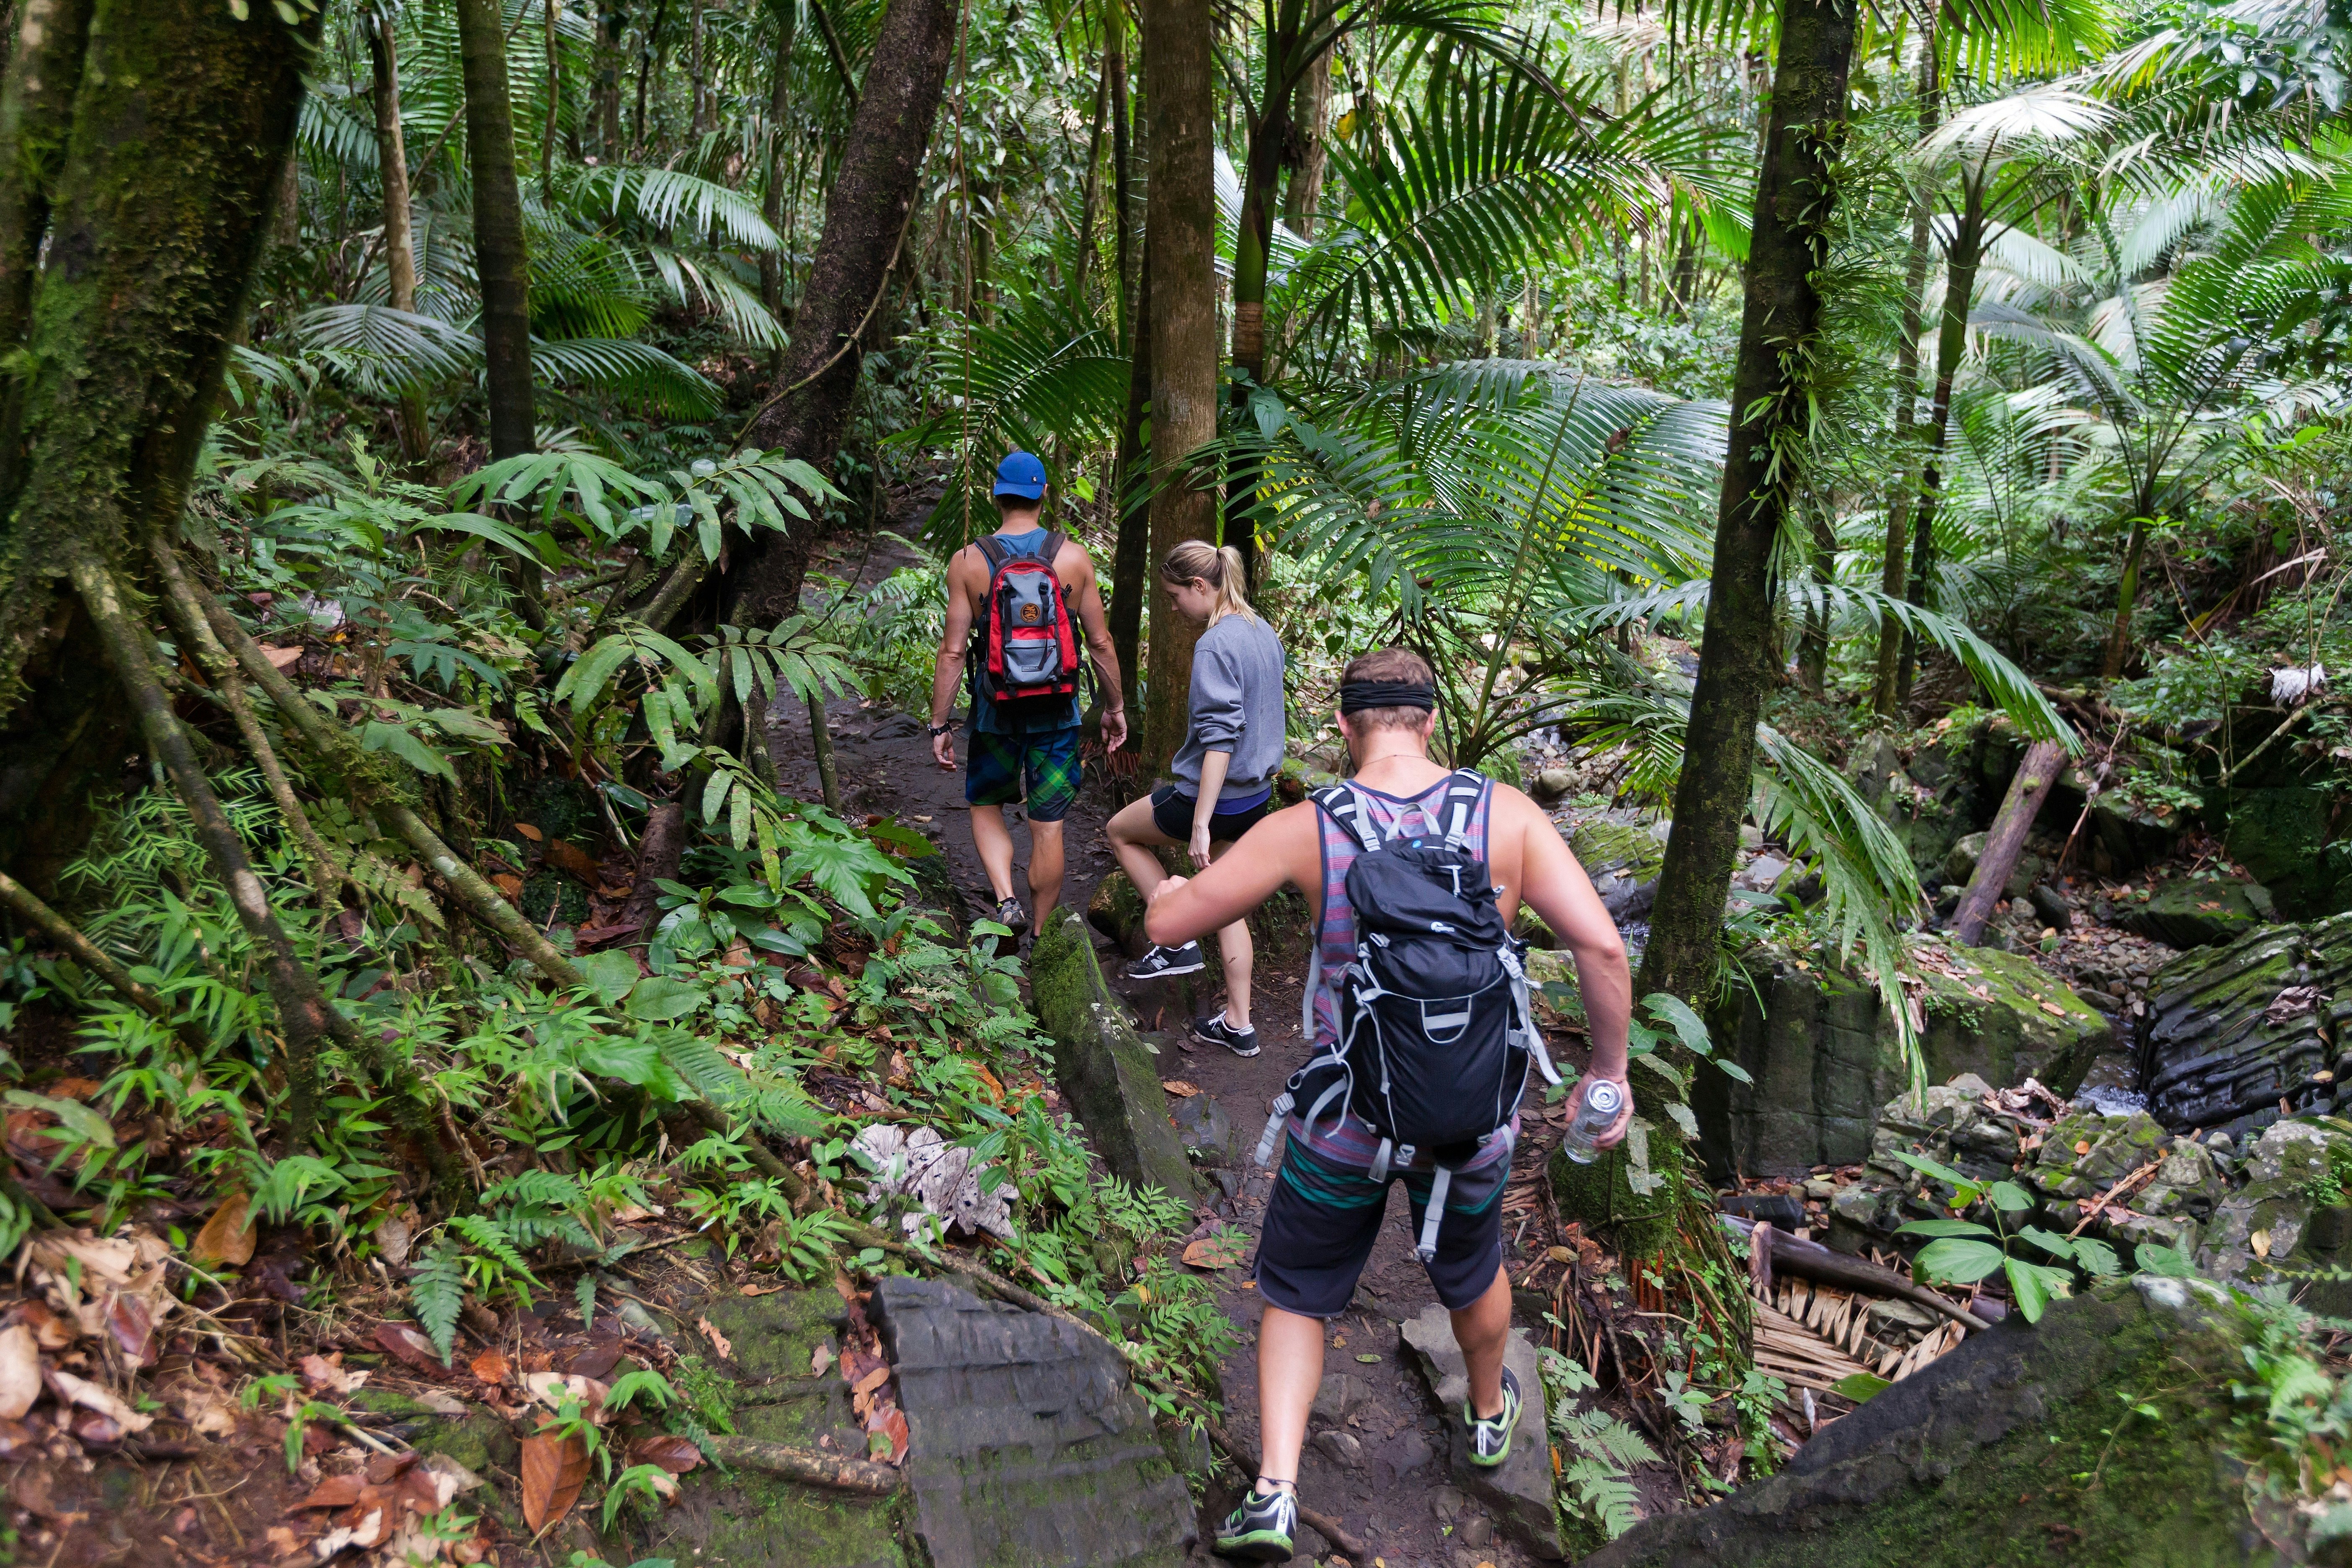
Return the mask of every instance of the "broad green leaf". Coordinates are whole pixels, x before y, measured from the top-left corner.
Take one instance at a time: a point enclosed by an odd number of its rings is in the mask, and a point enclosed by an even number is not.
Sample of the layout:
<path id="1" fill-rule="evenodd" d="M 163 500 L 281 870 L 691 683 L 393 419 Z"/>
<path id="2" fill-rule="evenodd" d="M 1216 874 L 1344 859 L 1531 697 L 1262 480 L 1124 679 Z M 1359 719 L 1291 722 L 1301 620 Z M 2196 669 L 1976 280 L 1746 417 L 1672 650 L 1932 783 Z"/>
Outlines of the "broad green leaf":
<path id="1" fill-rule="evenodd" d="M 2152 1243 L 2143 1243 L 2136 1247 L 2134 1257 L 2138 1271 L 2169 1278 L 2189 1278 L 2197 1274 L 2193 1263 L 2188 1255 L 2178 1249 Z"/>
<path id="2" fill-rule="evenodd" d="M 2005 1212 L 2021 1212 L 2030 1210 L 2037 1206 L 2034 1199 L 2021 1188 L 2013 1183 L 2006 1181 L 1994 1182 L 1989 1190 L 1989 1195 L 1996 1207 Z"/>
<path id="3" fill-rule="evenodd" d="M 630 1017 L 648 1022 L 667 1022 L 690 1016 L 703 1005 L 708 994 L 702 985 L 666 976 L 652 976 L 637 981 L 626 998 L 625 1009 Z"/>
<path id="4" fill-rule="evenodd" d="M 575 961 L 600 1003 L 606 1005 L 616 1004 L 640 981 L 640 971 L 635 958 L 627 951 L 611 950 L 584 956 Z"/>
<path id="5" fill-rule="evenodd" d="M 1669 993 L 1659 992 L 1644 998 L 1643 1006 L 1653 1016 L 1668 1025 L 1686 1048 L 1700 1057 L 1709 1057 L 1714 1053 L 1710 1035 L 1705 1023 L 1685 1000 Z"/>
<path id="6" fill-rule="evenodd" d="M 1959 1173 L 1931 1160 L 1900 1150 L 1893 1151 L 1895 1158 L 1923 1173 L 1947 1183 L 1968 1194 L 1981 1191 L 1980 1184 Z"/>
<path id="7" fill-rule="evenodd" d="M 2000 1247 L 1986 1242 L 1958 1237 L 1947 1237 L 1931 1242 L 1914 1260 L 1914 1271 L 1918 1277 L 1938 1282 L 1969 1283 L 1980 1279 L 2001 1268 L 2007 1260 Z"/>
<path id="8" fill-rule="evenodd" d="M 1846 1375 L 1831 1385 L 1831 1391 L 1857 1404 L 1864 1403 L 1892 1384 L 1888 1381 L 1871 1373 L 1864 1372 Z"/>
<path id="9" fill-rule="evenodd" d="M 2029 1323 L 2037 1322 L 2047 1306 L 2050 1298 L 2041 1269 L 2017 1259 L 2006 1259 L 2006 1274 L 2020 1311 Z"/>
<path id="10" fill-rule="evenodd" d="M 110 1150 L 117 1146 L 113 1129 L 105 1117 L 76 1100 L 44 1096 L 23 1090 L 10 1090 L 4 1096 L 6 1103 L 47 1112 L 55 1116 L 65 1130 L 86 1143 Z"/>
<path id="11" fill-rule="evenodd" d="M 1895 1234 L 1937 1237 L 1993 1237 L 1996 1234 L 1987 1226 L 1962 1220 L 1929 1220 L 1909 1222 L 1899 1227 Z"/>

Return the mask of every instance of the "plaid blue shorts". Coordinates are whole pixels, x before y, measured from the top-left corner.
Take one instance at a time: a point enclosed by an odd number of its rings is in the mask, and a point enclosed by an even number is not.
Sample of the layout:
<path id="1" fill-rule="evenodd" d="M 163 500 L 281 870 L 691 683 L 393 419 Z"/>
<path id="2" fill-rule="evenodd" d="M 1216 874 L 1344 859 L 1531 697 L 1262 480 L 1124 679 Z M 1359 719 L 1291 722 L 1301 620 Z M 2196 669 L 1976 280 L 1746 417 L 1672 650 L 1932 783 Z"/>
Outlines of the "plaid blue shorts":
<path id="1" fill-rule="evenodd" d="M 1082 729 L 1073 726 L 1019 734 L 997 734 L 968 731 L 969 751 L 966 801 L 973 805 L 1003 805 L 1024 800 L 1025 777 L 1026 816 L 1033 822 L 1062 821 L 1076 800 L 1082 774 L 1079 749 Z"/>

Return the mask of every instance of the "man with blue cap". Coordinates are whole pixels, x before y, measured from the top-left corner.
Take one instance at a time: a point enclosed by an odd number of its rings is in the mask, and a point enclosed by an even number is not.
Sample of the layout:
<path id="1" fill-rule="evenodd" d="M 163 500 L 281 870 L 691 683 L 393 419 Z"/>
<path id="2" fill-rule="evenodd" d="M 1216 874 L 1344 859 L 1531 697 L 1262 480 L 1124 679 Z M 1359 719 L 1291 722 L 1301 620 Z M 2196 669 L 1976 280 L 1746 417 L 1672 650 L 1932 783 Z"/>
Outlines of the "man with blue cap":
<path id="1" fill-rule="evenodd" d="M 1106 751 L 1116 750 L 1127 738 L 1121 673 L 1109 635 L 1096 567 L 1081 544 L 1040 522 L 1048 481 L 1043 462 L 1028 451 L 1013 451 L 999 465 L 993 492 L 1001 523 L 992 534 L 958 552 L 948 565 L 946 625 L 937 658 L 929 723 L 935 758 L 944 770 L 957 767 L 950 716 L 960 687 L 969 689 L 967 797 L 974 841 L 995 899 L 995 918 L 1009 928 L 1036 933 L 1060 898 L 1065 857 L 1062 826 L 1080 784 L 1080 720 L 1076 630 L 1080 626 L 1105 703 L 1100 723 Z M 1024 800 L 1033 841 L 1028 879 L 1034 913 L 1024 910 L 1013 885 L 1013 845 L 1003 807 Z"/>

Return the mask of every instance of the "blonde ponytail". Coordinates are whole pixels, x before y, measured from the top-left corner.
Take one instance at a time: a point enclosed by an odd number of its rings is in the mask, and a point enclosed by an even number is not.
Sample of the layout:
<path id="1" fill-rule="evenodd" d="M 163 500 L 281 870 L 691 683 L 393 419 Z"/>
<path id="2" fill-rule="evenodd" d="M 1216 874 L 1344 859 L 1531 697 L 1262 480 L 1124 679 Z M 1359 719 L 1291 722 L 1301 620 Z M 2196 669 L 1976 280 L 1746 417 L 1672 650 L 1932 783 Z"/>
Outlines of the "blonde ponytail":
<path id="1" fill-rule="evenodd" d="M 1213 546 L 1204 541 L 1185 541 L 1173 548 L 1163 561 L 1161 574 L 1164 583 L 1180 584 L 1197 580 L 1205 582 L 1217 595 L 1209 620 L 1210 625 L 1234 613 L 1253 620 L 1257 618 L 1244 594 L 1245 572 L 1240 552 L 1232 546 Z"/>

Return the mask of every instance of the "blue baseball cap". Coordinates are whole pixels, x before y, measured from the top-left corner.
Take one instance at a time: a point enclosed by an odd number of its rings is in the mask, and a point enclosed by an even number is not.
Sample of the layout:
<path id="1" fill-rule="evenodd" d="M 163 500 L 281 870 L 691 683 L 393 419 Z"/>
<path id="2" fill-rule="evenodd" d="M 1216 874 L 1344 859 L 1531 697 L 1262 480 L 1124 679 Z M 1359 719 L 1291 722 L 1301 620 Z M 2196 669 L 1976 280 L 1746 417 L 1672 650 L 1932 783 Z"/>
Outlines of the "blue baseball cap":
<path id="1" fill-rule="evenodd" d="M 1046 471 L 1041 460 L 1034 454 L 1016 449 L 1004 458 L 998 467 L 993 494 L 1034 500 L 1042 498 L 1047 486 Z"/>

